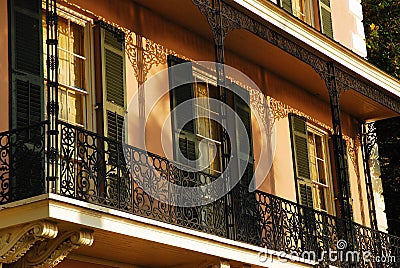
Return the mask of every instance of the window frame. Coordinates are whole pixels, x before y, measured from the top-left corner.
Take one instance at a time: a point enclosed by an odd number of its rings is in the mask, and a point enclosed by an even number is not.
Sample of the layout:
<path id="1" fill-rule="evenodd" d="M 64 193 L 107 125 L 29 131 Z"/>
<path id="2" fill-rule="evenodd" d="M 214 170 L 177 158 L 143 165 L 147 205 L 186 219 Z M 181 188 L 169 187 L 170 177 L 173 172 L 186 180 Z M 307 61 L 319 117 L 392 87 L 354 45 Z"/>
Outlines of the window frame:
<path id="1" fill-rule="evenodd" d="M 91 131 L 95 130 L 94 123 L 94 112 L 90 112 L 89 109 L 94 106 L 95 95 L 93 90 L 95 70 L 94 65 L 94 57 L 93 48 L 94 44 L 93 37 L 93 30 L 94 20 L 91 18 L 75 11 L 63 5 L 57 5 L 57 16 L 67 20 L 68 23 L 75 23 L 83 28 L 83 51 L 85 56 L 84 70 L 82 73 L 84 80 L 83 88 L 76 87 L 59 82 L 59 93 L 59 99 L 58 99 L 60 107 L 63 106 L 60 99 L 62 90 L 66 92 L 72 91 L 76 94 L 80 94 L 82 97 L 82 124 L 73 121 L 68 118 L 60 118 L 58 119 L 73 125 L 87 129 Z M 43 57 L 45 58 L 47 52 L 46 49 L 46 24 L 44 23 L 42 27 L 43 29 Z M 42 1 L 42 17 L 45 23 L 45 5 L 45 1 Z M 47 82 L 47 74 L 44 73 L 44 77 L 45 85 Z M 44 89 L 44 97 L 47 98 L 47 91 Z M 58 54 L 61 50 L 66 51 L 58 46 Z M 68 98 L 65 104 L 68 110 Z M 47 118 L 47 112 L 45 109 L 44 114 Z M 69 50 L 69 55 L 71 58 L 71 53 Z M 46 64 L 45 59 L 42 64 Z M 72 64 L 70 61 L 68 65 Z M 45 66 L 44 67 L 44 71 L 46 71 Z"/>
<path id="2" fill-rule="evenodd" d="M 310 169 L 310 178 L 312 183 L 313 195 L 313 208 L 318 211 L 322 211 L 331 215 L 335 215 L 334 192 L 332 170 L 330 154 L 329 145 L 329 133 L 307 122 L 306 124 L 307 130 L 307 139 L 308 141 L 309 133 L 312 133 L 315 141 L 315 135 L 321 137 L 323 153 L 325 157 L 324 162 L 325 174 L 326 184 L 324 184 L 314 180 L 311 169 L 312 165 L 311 160 L 310 146 L 307 140 L 308 145 L 308 157 Z M 321 186 L 325 188 L 325 201 L 326 211 L 316 206 L 319 204 L 316 192 L 316 185 Z M 316 147 L 314 153 L 316 158 Z M 319 165 L 316 162 L 317 170 Z"/>

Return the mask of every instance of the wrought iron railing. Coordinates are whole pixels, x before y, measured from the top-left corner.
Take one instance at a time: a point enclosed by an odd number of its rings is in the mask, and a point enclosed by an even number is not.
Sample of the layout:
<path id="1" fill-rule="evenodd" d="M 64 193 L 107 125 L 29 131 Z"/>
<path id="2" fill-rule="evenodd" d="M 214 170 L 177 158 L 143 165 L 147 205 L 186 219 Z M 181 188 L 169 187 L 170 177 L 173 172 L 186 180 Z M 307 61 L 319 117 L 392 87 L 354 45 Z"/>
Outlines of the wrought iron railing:
<path id="1" fill-rule="evenodd" d="M 45 193 L 44 167 L 45 165 L 45 131 L 47 124 L 46 120 L 42 123 L 19 129 L 0 133 L 0 204 L 22 199 Z"/>
<path id="2" fill-rule="evenodd" d="M 196 186 L 213 181 L 216 178 L 201 172 L 191 172 L 181 169 L 179 165 L 167 159 L 134 147 L 123 145 L 115 141 L 66 123 L 59 122 L 59 130 L 58 181 L 46 183 L 45 164 L 46 157 L 45 144 L 46 121 L 38 125 L 0 134 L 0 204 L 22 199 L 41 194 L 47 191 L 72 198 L 124 211 L 129 213 L 247 243 L 275 251 L 319 261 L 322 266 L 330 265 L 343 266 L 341 258 L 332 259 L 329 255 L 329 251 L 346 251 L 350 249 L 360 253 L 369 252 L 373 256 L 387 257 L 393 256 L 392 260 L 400 260 L 400 238 L 353 223 L 354 239 L 355 243 L 341 249 L 336 242 L 346 237 L 345 221 L 335 217 L 261 191 L 249 192 L 247 186 L 240 183 L 229 193 L 229 198 L 222 198 L 208 205 L 193 207 L 178 207 L 157 200 L 140 186 L 147 182 L 150 191 L 159 192 L 162 188 L 167 199 L 171 193 L 164 183 L 169 182 L 180 185 Z M 380 263 L 367 262 L 360 258 L 358 262 L 358 267 L 397 267 L 392 262 Z M 179 198 L 194 198 L 188 196 Z"/>

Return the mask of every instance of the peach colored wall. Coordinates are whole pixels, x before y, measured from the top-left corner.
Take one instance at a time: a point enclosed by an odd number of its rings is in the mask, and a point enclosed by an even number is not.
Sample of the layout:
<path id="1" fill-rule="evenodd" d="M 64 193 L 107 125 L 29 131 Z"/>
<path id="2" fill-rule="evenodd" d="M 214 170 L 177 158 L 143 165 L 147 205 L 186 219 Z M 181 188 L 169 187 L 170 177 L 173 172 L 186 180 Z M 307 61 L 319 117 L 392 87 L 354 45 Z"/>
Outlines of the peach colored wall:
<path id="1" fill-rule="evenodd" d="M 334 39 L 351 50 L 363 57 L 367 57 L 366 51 L 366 47 L 365 43 L 363 39 L 365 38 L 363 25 L 362 22 L 363 16 L 362 11 L 361 0 L 346 0 L 342 1 L 331 1 L 331 5 L 333 26 Z"/>
<path id="2" fill-rule="evenodd" d="M 296 193 L 293 167 L 293 163 L 291 149 L 291 144 L 289 128 L 289 122 L 288 118 L 284 118 L 275 122 L 276 130 L 276 151 L 274 157 L 273 164 L 269 173 L 267 177 L 264 181 L 260 188 L 260 190 L 279 196 L 292 201 L 296 203 Z M 256 144 L 260 141 L 255 140 L 254 144 L 254 148 L 258 148 L 260 147 Z M 258 159 L 256 159 L 256 160 L 258 164 Z"/>
<path id="3" fill-rule="evenodd" d="M 9 94 L 9 79 L 8 54 L 8 9 L 7 0 L 0 0 L 0 40 L 2 40 L 0 43 L 0 49 L 3 53 L 3 55 L 0 59 L 0 132 L 4 131 L 9 129 Z"/>
<path id="4" fill-rule="evenodd" d="M 214 50 L 212 42 L 204 39 L 162 18 L 148 10 L 138 7 L 132 1 L 122 0 L 116 6 L 114 1 L 108 0 L 99 1 L 90 0 L 86 1 L 77 1 L 80 6 L 93 12 L 145 36 L 150 39 L 189 58 L 197 60 L 214 60 Z M 226 50 L 226 63 L 246 73 L 258 86 L 263 92 L 322 122 L 331 127 L 331 114 L 329 104 L 312 95 L 301 88 L 281 78 L 277 75 L 233 54 Z M 276 122 L 277 136 L 277 148 L 272 169 L 261 189 L 293 201 L 296 199 L 288 121 L 287 117 Z M 147 121 L 146 136 L 148 140 L 147 150 L 164 156 L 163 150 L 160 145 L 161 127 L 168 116 L 170 104 L 169 95 L 166 95 L 155 107 Z M 353 165 L 349 162 L 351 177 L 351 184 L 357 221 L 362 223 L 361 212 L 361 207 L 364 207 L 364 219 L 366 214 L 365 206 L 366 202 L 365 192 L 363 183 L 362 166 L 360 168 L 360 177 L 359 182 L 353 169 Z M 347 114 L 342 112 L 343 132 L 354 138 L 358 130 L 357 121 Z M 131 63 L 127 59 L 127 77 L 128 97 L 133 96 L 137 90 L 137 83 Z M 135 140 L 137 116 L 134 112 L 127 115 L 132 122 L 129 128 L 130 142 Z M 255 151 L 255 160 L 257 165 L 259 159 L 257 155 L 260 142 L 260 131 L 253 124 L 254 134 L 253 140 Z M 167 67 L 165 63 L 150 68 L 149 76 Z M 171 123 L 167 122 L 167 136 L 172 137 Z M 146 87 L 145 93 L 148 98 L 156 93 Z M 167 80 L 159 80 L 159 86 L 167 85 Z M 321 81 L 321 87 L 326 87 Z M 362 198 L 364 205 L 359 202 Z M 167 146 L 171 149 L 172 143 Z"/>

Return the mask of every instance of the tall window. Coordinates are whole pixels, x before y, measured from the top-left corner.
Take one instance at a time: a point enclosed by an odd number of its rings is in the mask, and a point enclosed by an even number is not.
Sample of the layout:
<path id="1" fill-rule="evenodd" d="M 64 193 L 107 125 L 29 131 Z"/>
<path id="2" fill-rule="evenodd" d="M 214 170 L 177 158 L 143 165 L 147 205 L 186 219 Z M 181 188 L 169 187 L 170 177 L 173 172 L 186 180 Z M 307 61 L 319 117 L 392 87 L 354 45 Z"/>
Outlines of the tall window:
<path id="1" fill-rule="evenodd" d="M 83 126 L 84 124 L 85 97 L 87 93 L 86 86 L 86 64 L 87 60 L 85 50 L 85 29 L 83 23 L 78 24 L 69 16 L 59 16 L 58 21 L 58 42 L 59 64 L 59 118 L 71 123 Z M 43 23 L 44 45 L 47 38 L 46 35 L 46 23 L 45 16 L 43 16 Z M 46 46 L 44 46 L 44 58 L 46 58 Z M 45 72 L 45 78 L 47 77 L 46 70 Z"/>
<path id="2" fill-rule="evenodd" d="M 308 124 L 305 118 L 297 115 L 291 114 L 289 118 L 291 134 L 293 159 L 298 200 L 300 204 L 322 211 L 332 214 L 334 213 L 333 198 L 333 187 L 331 176 L 331 172 L 328 145 L 328 134 Z"/>
<path id="3" fill-rule="evenodd" d="M 309 127 L 307 131 L 308 141 L 309 160 L 310 172 L 312 183 L 313 188 L 314 206 L 317 210 L 328 212 L 329 208 L 328 200 L 330 200 L 332 189 L 328 186 L 330 185 L 328 176 L 329 172 L 328 157 L 327 153 L 326 134 L 314 129 Z"/>
<path id="4" fill-rule="evenodd" d="M 218 97 L 218 93 L 217 89 L 214 85 L 202 81 L 197 78 L 194 87 L 196 126 L 195 130 L 199 145 L 199 151 L 203 154 L 200 163 L 200 168 L 210 174 L 217 176 L 221 173 L 221 164 L 220 157 L 221 153 L 220 132 L 220 127 L 218 123 L 211 119 L 213 113 L 214 117 L 219 115 L 218 107 L 213 107 L 210 102 L 210 98 L 217 99 Z M 203 140 L 202 144 L 199 140 Z"/>

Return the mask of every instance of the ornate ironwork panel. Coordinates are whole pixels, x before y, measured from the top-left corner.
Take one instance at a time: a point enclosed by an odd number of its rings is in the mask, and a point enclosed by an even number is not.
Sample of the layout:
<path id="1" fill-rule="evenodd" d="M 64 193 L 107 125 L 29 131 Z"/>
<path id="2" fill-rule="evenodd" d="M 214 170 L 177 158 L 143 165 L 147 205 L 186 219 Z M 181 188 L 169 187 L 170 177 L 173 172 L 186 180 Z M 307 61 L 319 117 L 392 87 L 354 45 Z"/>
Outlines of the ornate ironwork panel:
<path id="1" fill-rule="evenodd" d="M 204 173 L 186 171 L 177 164 L 157 155 L 129 146 L 120 143 L 66 123 L 60 122 L 61 131 L 60 179 L 60 194 L 81 200 L 118 209 L 142 216 L 225 237 L 225 207 L 223 199 L 218 200 L 208 205 L 193 207 L 177 207 L 153 198 L 156 193 L 167 200 L 172 198 L 171 191 L 168 187 L 167 182 L 185 186 L 199 186 L 212 182 L 215 178 Z M 182 201 L 197 198 L 193 196 L 183 196 L 184 192 L 180 197 Z M 140 185 L 145 185 L 149 191 L 144 191 Z"/>
<path id="2" fill-rule="evenodd" d="M 280 252 L 291 253 L 318 261 L 321 268 L 330 265 L 348 267 L 338 259 L 330 259 L 327 252 L 339 250 L 337 243 L 340 239 L 345 239 L 349 223 L 335 217 L 261 191 L 248 192 L 247 185 L 239 183 L 231 192 L 232 204 L 227 204 L 226 199 L 222 198 L 207 205 L 195 207 L 183 207 L 173 206 L 152 197 L 153 193 L 163 194 L 165 199 L 172 199 L 172 190 L 168 188 L 167 182 L 184 186 L 199 186 L 212 182 L 216 178 L 201 172 L 189 171 L 178 164 L 160 156 L 111 140 L 67 123 L 60 122 L 59 156 L 60 160 L 58 194 L 98 205 L 105 206 L 148 218 L 228 238 L 228 226 L 226 214 L 229 208 L 235 216 L 234 235 L 232 239 Z M 0 203 L 2 204 L 45 193 L 45 131 L 47 121 L 39 125 L 0 134 Z M 382 256 L 396 260 L 400 259 L 400 238 L 354 223 L 354 244 L 343 250 L 343 254 L 347 254 L 347 250 L 353 250 L 362 253 L 368 251 L 373 256 Z M 393 261 L 380 266 L 360 258 L 357 266 L 362 267 L 393 267 Z M 177 197 L 181 201 L 196 198 L 183 193 Z M 142 185 L 151 190 L 144 192 Z"/>
<path id="3" fill-rule="evenodd" d="M 339 67 L 335 67 L 335 76 L 337 87 L 340 92 L 344 92 L 346 90 L 353 90 L 369 98 L 398 113 L 400 113 L 400 102 L 390 95 L 383 90 L 373 87 L 365 83 L 348 72 Z"/>
<path id="4" fill-rule="evenodd" d="M 10 202 L 38 195 L 45 193 L 44 165 L 45 129 L 47 122 L 43 122 L 37 125 L 33 125 L 29 127 L 6 132 L 0 134 L 0 204 L 4 204 Z"/>
<path id="5" fill-rule="evenodd" d="M 354 224 L 354 229 L 356 244 L 355 250 L 360 254 L 367 253 L 369 258 L 360 258 L 359 267 L 398 267 L 398 260 L 400 260 L 400 238 L 395 236 L 366 227 L 358 224 Z"/>

